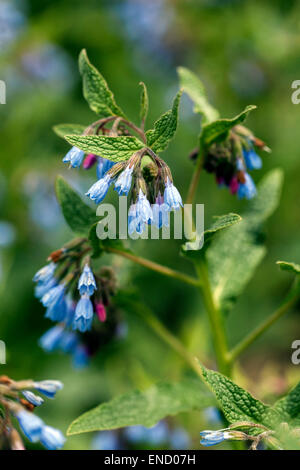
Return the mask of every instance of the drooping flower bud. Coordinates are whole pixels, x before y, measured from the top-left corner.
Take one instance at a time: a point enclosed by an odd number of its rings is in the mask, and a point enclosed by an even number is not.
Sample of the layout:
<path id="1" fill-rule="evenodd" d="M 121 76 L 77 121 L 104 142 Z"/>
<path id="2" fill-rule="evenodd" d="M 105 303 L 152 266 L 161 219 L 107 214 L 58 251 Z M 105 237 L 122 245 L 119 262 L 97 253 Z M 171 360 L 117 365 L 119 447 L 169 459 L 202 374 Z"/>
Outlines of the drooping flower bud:
<path id="1" fill-rule="evenodd" d="M 96 313 L 98 317 L 101 322 L 105 322 L 107 317 L 106 312 L 106 311 L 105 307 L 103 303 L 97 303 L 95 307 Z"/>
<path id="2" fill-rule="evenodd" d="M 51 399 L 55 397 L 56 392 L 62 389 L 64 387 L 63 386 L 62 382 L 55 380 L 42 380 L 44 381 L 34 382 L 34 386 L 36 390 L 43 394 L 47 397 Z"/>
<path id="3" fill-rule="evenodd" d="M 89 296 L 93 295 L 94 292 L 97 288 L 95 279 L 92 271 L 89 265 L 86 263 L 83 270 L 78 282 L 78 289 L 80 293 L 80 295 L 86 294 Z"/>
<path id="4" fill-rule="evenodd" d="M 91 153 L 87 154 L 83 162 L 83 168 L 85 169 L 89 169 L 95 164 L 97 160 L 97 156 Z"/>
<path id="5" fill-rule="evenodd" d="M 70 167 L 76 168 L 81 166 L 82 161 L 84 157 L 84 151 L 81 150 L 75 146 L 73 146 L 65 156 L 63 159 L 63 163 L 69 163 L 70 165 Z"/>
<path id="6" fill-rule="evenodd" d="M 36 407 L 40 406 L 44 403 L 44 399 L 43 398 L 39 396 L 34 394 L 33 392 L 26 390 L 22 392 L 26 400 Z"/>

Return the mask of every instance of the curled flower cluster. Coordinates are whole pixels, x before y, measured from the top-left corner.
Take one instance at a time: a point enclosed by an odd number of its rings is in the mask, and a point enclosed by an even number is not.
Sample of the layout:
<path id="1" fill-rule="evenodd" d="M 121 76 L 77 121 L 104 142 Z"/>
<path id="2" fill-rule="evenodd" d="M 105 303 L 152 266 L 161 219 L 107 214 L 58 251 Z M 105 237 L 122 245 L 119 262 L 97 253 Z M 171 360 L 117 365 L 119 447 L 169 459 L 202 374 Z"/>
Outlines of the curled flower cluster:
<path id="1" fill-rule="evenodd" d="M 163 226 L 169 226 L 169 212 L 173 210 L 179 210 L 182 205 L 182 199 L 176 187 L 174 186 L 171 171 L 164 161 L 150 150 L 145 148 L 137 152 L 126 162 L 114 163 L 92 154 L 87 155 L 83 163 L 84 168 L 90 168 L 93 164 L 97 162 L 97 173 L 98 179 L 90 188 L 86 194 L 89 198 L 97 204 L 100 204 L 104 199 L 111 185 L 114 185 L 115 190 L 119 196 L 127 196 L 131 191 L 131 202 L 128 215 L 128 230 L 130 235 L 135 232 L 139 234 L 143 233 L 148 225 L 152 224 L 159 229 Z M 64 158 L 63 162 L 69 162 L 73 168 L 81 165 L 85 154 L 74 146 Z M 144 176 L 147 172 L 147 168 L 143 167 L 142 163 L 145 156 L 152 158 L 152 170 L 151 177 L 146 180 Z"/>
<path id="2" fill-rule="evenodd" d="M 51 328 L 38 340 L 40 345 L 46 352 L 61 351 L 72 355 L 75 367 L 83 367 L 88 364 L 89 358 L 95 351 L 95 343 L 100 343 L 95 340 L 95 335 L 92 331 L 95 315 L 102 324 L 107 318 L 107 308 L 110 304 L 110 298 L 115 292 L 115 278 L 112 270 L 104 267 L 95 275 L 90 265 L 90 259 L 86 255 L 85 239 L 75 239 L 63 248 L 52 253 L 49 258 L 50 262 L 36 273 L 33 279 L 36 283 L 35 294 L 46 308 L 45 317 L 58 324 Z M 106 330 L 111 331 L 112 326 L 116 323 L 114 317 Z M 90 332 L 85 339 L 81 333 Z M 103 332 L 99 331 L 98 336 L 103 336 Z M 97 332 L 97 326 L 93 329 Z"/>
<path id="3" fill-rule="evenodd" d="M 59 381 L 53 380 L 47 380 L 36 382 L 31 380 L 15 381 L 6 376 L 0 376 L 0 434 L 1 442 L 4 442 L 4 446 L 14 450 L 25 450 L 24 444 L 20 435 L 13 425 L 12 418 L 15 417 L 23 434 L 32 442 L 40 442 L 43 446 L 49 450 L 56 450 L 62 448 L 65 442 L 65 438 L 61 431 L 45 424 L 42 419 L 35 415 L 34 411 L 36 407 L 41 406 L 44 402 L 43 398 L 34 392 L 38 392 L 49 398 L 54 398 L 57 391 L 63 388 L 63 384 Z"/>
<path id="4" fill-rule="evenodd" d="M 172 210 L 179 210 L 182 205 L 182 200 L 180 195 L 173 183 L 171 172 L 166 163 L 151 151 L 145 148 L 137 152 L 126 162 L 118 163 L 110 169 L 88 190 L 87 194 L 94 202 L 98 204 L 102 202 L 106 195 L 110 186 L 114 183 L 114 189 L 120 195 L 128 196 L 131 191 L 131 202 L 128 214 L 128 228 L 129 234 L 137 233 L 142 234 L 148 225 L 152 224 L 159 229 L 163 226 L 169 226 L 169 212 Z M 151 177 L 146 180 L 144 176 L 147 172 L 147 168 L 142 167 L 143 157 L 150 156 L 152 160 Z"/>
<path id="5" fill-rule="evenodd" d="M 271 151 L 262 141 L 254 136 L 249 130 L 242 126 L 238 125 L 233 128 L 228 138 L 224 141 L 212 144 L 205 153 L 204 158 L 204 167 L 207 172 L 215 174 L 217 183 L 221 187 L 227 187 L 232 194 L 237 194 L 239 199 L 245 198 L 250 199 L 256 195 L 256 188 L 252 178 L 249 173 L 249 171 L 260 169 L 262 165 L 261 157 L 256 153 L 256 149 L 260 149 L 266 151 Z"/>
<path id="6" fill-rule="evenodd" d="M 159 229 L 169 225 L 169 213 L 173 210 L 179 210 L 182 205 L 182 199 L 177 189 L 174 185 L 170 169 L 164 161 L 149 148 L 145 147 L 133 154 L 127 161 L 115 163 L 99 156 L 90 153 L 86 155 L 83 151 L 76 147 L 70 149 L 63 159 L 63 163 L 69 163 L 70 167 L 77 168 L 82 165 L 86 170 L 97 164 L 97 180 L 89 189 L 86 194 L 89 198 L 97 204 L 101 204 L 112 184 L 119 196 L 130 196 L 130 206 L 128 214 L 128 228 L 129 234 L 137 233 L 142 234 L 148 225 L 153 225 Z M 86 129 L 85 134 L 102 133 L 110 136 L 115 135 L 127 135 L 127 131 L 123 128 L 114 129 L 117 119 L 111 130 L 105 127 L 105 123 L 116 118 L 112 117 L 93 124 Z M 149 166 L 144 164 L 146 159 L 152 162 Z M 147 171 L 151 165 L 151 172 Z M 148 172 L 148 178 L 144 177 Z"/>

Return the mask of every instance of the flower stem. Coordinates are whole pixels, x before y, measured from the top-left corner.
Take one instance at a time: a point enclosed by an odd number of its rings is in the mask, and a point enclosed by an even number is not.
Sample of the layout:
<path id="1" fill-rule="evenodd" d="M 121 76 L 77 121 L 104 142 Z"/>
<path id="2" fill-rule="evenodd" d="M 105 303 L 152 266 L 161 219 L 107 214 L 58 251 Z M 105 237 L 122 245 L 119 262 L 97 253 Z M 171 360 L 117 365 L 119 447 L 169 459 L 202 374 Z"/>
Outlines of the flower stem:
<path id="1" fill-rule="evenodd" d="M 230 351 L 228 359 L 230 363 L 236 360 L 239 355 L 246 349 L 257 339 L 268 329 L 289 310 L 299 299 L 300 294 L 298 288 L 295 294 L 283 303 L 275 312 L 253 331 L 248 335 Z"/>
<path id="2" fill-rule="evenodd" d="M 212 338 L 218 366 L 220 372 L 228 376 L 231 376 L 231 366 L 228 360 L 228 348 L 224 322 L 221 313 L 215 304 L 208 274 L 207 266 L 205 258 L 204 258 L 195 265 L 200 284 L 200 288 L 203 298 L 204 303 L 208 316 L 211 328 Z M 188 204 L 193 204 L 203 164 L 203 158 L 198 157 L 187 195 L 186 202 Z"/>
<path id="3" fill-rule="evenodd" d="M 203 165 L 203 159 L 200 157 L 198 157 L 194 171 L 189 188 L 186 200 L 186 204 L 192 204 L 194 200 L 201 172 Z"/>
<path id="4" fill-rule="evenodd" d="M 121 120 L 125 125 L 129 127 L 137 133 L 143 142 L 143 143 L 147 143 L 147 140 L 144 131 L 138 127 L 133 123 L 122 118 Z"/>
<path id="5" fill-rule="evenodd" d="M 138 313 L 145 321 L 158 336 L 168 345 L 182 357 L 185 361 L 195 372 L 202 380 L 202 370 L 200 364 L 196 359 L 184 346 L 160 321 L 157 317 L 152 314 L 144 305 L 143 308 L 139 309 Z"/>
<path id="6" fill-rule="evenodd" d="M 208 274 L 207 266 L 205 260 L 200 260 L 195 267 L 198 275 L 201 280 L 201 284 L 200 288 L 202 293 L 204 303 L 208 316 L 211 328 L 212 338 L 216 355 L 217 364 L 220 372 L 228 376 L 231 376 L 231 366 L 228 360 L 228 349 L 227 340 L 225 332 L 225 327 L 221 312 L 219 310 L 216 306 L 214 301 Z"/>
<path id="7" fill-rule="evenodd" d="M 135 255 L 131 253 L 114 248 L 110 247 L 105 247 L 106 251 L 121 256 L 138 264 L 145 267 L 164 275 L 177 279 L 191 285 L 198 286 L 200 285 L 200 281 L 197 279 L 185 274 L 154 262 L 150 260 Z"/>

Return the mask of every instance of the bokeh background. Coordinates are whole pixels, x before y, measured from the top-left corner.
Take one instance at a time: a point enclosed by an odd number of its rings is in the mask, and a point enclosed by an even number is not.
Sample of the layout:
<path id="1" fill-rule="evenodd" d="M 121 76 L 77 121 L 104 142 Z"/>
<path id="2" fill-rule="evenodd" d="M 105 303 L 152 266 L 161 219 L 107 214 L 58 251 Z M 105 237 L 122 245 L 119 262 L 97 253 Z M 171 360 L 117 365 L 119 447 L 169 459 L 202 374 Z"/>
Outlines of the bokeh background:
<path id="1" fill-rule="evenodd" d="M 83 193 L 96 178 L 91 172 L 68 171 L 61 161 L 69 146 L 52 132 L 52 126 L 61 122 L 91 123 L 95 118 L 81 95 L 81 83 L 76 58 L 83 47 L 108 81 L 120 105 L 133 120 L 138 121 L 139 81 L 147 83 L 150 96 L 150 110 L 148 125 L 169 107 L 178 86 L 176 66 L 183 65 L 195 71 L 206 85 L 210 99 L 225 118 L 239 113 L 247 104 L 256 104 L 259 108 L 248 118 L 247 125 L 272 148 L 273 152 L 265 157 L 263 170 L 254 174 L 256 182 L 272 167 L 281 167 L 286 175 L 281 204 L 266 226 L 267 255 L 228 319 L 228 334 L 232 345 L 277 307 L 291 283 L 289 275 L 279 271 L 275 264 L 278 259 L 297 262 L 300 258 L 300 221 L 299 198 L 300 158 L 299 141 L 300 107 L 291 103 L 292 81 L 299 79 L 300 5 L 296 0 L 269 0 L 262 2 L 251 0 L 80 0 L 0 0 L 0 79 L 7 83 L 7 105 L 0 105 L 1 144 L 0 149 L 0 338 L 7 344 L 7 365 L 0 365 L 0 372 L 19 379 L 32 377 L 36 379 L 57 378 L 66 385 L 55 401 L 49 402 L 39 411 L 49 424 L 65 430 L 73 419 L 100 402 L 136 387 L 143 388 L 161 379 L 176 380 L 184 366 L 180 359 L 167 349 L 141 321 L 124 313 L 125 335 L 103 347 L 85 370 L 74 370 L 69 357 L 58 354 L 47 355 L 37 346 L 38 337 L 51 326 L 33 293 L 32 276 L 44 262 L 49 252 L 59 247 L 72 236 L 62 217 L 54 192 L 55 177 L 59 173 Z M 143 302 L 199 357 L 213 368 L 214 364 L 204 311 L 196 290 L 129 264 L 107 259 L 115 264 L 121 289 L 136 288 Z M 296 308 L 276 325 L 243 356 L 236 372 L 236 379 L 260 398 L 271 401 L 299 379 L 299 367 L 291 364 L 291 342 L 300 337 L 299 312 Z M 193 115 L 191 102 L 185 97 L 181 105 L 179 131 L 164 156 L 171 166 L 176 183 L 182 194 L 186 194 L 193 167 L 187 156 L 197 143 L 200 117 Z M 212 215 L 242 211 L 246 204 L 218 189 L 210 175 L 202 174 L 196 202 L 204 203 L 206 224 L 210 222 Z M 185 430 L 181 437 L 189 448 L 199 448 L 199 430 L 218 426 L 218 418 L 212 409 L 205 413 L 189 413 L 168 421 L 169 428 Z M 135 243 L 137 253 L 189 273 L 190 267 L 184 259 L 177 257 L 179 241 L 152 241 Z M 66 449 L 100 448 L 113 437 L 88 434 L 67 439 Z M 142 446 L 181 447 L 185 444 L 155 443 L 147 435 Z"/>

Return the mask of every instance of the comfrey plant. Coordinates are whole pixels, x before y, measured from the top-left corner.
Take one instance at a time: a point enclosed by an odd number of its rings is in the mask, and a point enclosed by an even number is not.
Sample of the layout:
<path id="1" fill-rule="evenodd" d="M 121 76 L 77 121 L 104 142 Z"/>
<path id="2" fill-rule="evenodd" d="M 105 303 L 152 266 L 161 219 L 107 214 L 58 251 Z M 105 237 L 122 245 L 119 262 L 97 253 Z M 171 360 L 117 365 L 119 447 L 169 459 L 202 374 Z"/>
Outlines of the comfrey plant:
<path id="1" fill-rule="evenodd" d="M 111 305 L 111 298 L 115 293 L 116 285 L 114 272 L 111 268 L 102 267 L 94 274 L 91 267 L 91 261 L 87 254 L 90 249 L 87 245 L 87 240 L 83 238 L 76 238 L 58 250 L 50 254 L 48 259 L 49 263 L 38 271 L 33 279 L 36 283 L 35 294 L 46 308 L 45 317 L 58 324 L 51 328 L 39 339 L 39 344 L 46 352 L 61 351 L 72 355 L 74 367 L 81 368 L 88 364 L 90 358 L 105 341 L 105 336 L 111 337 L 115 334 L 118 324 L 116 315 Z M 107 321 L 107 308 L 111 310 L 108 327 L 102 328 L 99 324 Z M 90 333 L 87 335 L 80 335 L 80 333 Z"/>
<path id="2" fill-rule="evenodd" d="M 60 381 L 52 380 L 37 381 L 37 382 L 31 380 L 15 381 L 6 376 L 0 376 L 0 449 L 22 450 L 26 450 L 21 436 L 15 427 L 17 423 L 22 433 L 29 441 L 34 443 L 39 442 L 48 450 L 56 450 L 62 448 L 66 440 L 61 431 L 45 424 L 34 412 L 37 407 L 41 406 L 45 399 L 35 393 L 37 392 L 48 398 L 54 398 L 57 391 L 62 389 L 63 385 Z"/>
<path id="3" fill-rule="evenodd" d="M 73 353 L 82 346 L 75 334 L 83 341 L 99 326 L 106 316 L 107 299 L 114 294 L 114 279 L 111 274 L 106 277 L 106 289 L 101 272 L 94 267 L 102 255 L 116 255 L 178 282 L 183 282 L 199 290 L 210 327 L 210 335 L 215 354 L 215 370 L 208 369 L 194 358 L 194 354 L 137 298 L 137 294 L 119 291 L 114 300 L 115 305 L 133 315 L 139 316 L 182 359 L 193 374 L 185 374 L 176 382 L 163 382 L 142 391 L 135 390 L 98 406 L 76 419 L 69 427 L 68 435 L 101 430 L 108 430 L 132 426 L 145 426 L 150 428 L 166 417 L 185 411 L 219 408 L 224 424 L 221 430 L 201 430 L 201 445 L 209 446 L 238 440 L 243 449 L 248 442 L 253 450 L 262 445 L 266 448 L 299 448 L 299 419 L 300 382 L 290 393 L 268 406 L 232 381 L 235 363 L 247 348 L 300 300 L 300 265 L 279 261 L 279 267 L 293 274 L 294 280 L 290 290 L 279 308 L 237 344 L 233 348 L 227 335 L 226 322 L 236 300 L 246 286 L 266 252 L 261 235 L 262 225 L 275 210 L 279 202 L 283 173 L 276 169 L 267 174 L 256 187 L 251 175 L 263 165 L 259 151 L 269 151 L 268 147 L 244 126 L 244 121 L 255 106 L 250 106 L 232 119 L 221 119 L 218 112 L 208 101 L 202 84 L 192 72 L 184 68 L 178 70 L 181 88 L 174 101 L 172 108 L 160 117 L 151 128 L 144 131 L 148 108 L 147 87 L 142 83 L 140 122 L 139 126 L 130 121 L 118 105 L 104 78 L 88 60 L 86 52 L 82 50 L 79 60 L 79 66 L 83 81 L 83 93 L 90 107 L 99 117 L 90 125 L 64 124 L 55 127 L 55 132 L 73 146 L 62 160 L 73 168 L 97 166 L 97 180 L 81 198 L 61 176 L 57 181 L 57 196 L 66 221 L 75 234 L 81 236 L 51 255 L 49 264 L 35 275 L 37 296 L 47 308 L 46 317 L 58 323 L 40 341 L 45 350 L 64 349 Z M 119 195 L 129 195 L 128 233 L 146 233 L 148 225 L 155 224 L 158 229 L 168 224 L 170 211 L 181 209 L 183 201 L 173 182 L 172 172 L 160 155 L 175 135 L 180 97 L 183 91 L 189 95 L 201 117 L 201 129 L 197 147 L 193 154 L 195 165 L 185 203 L 194 204 L 202 168 L 214 173 L 219 185 L 225 186 L 240 198 L 250 199 L 242 216 L 231 213 L 217 217 L 212 225 L 194 239 L 183 242 L 179 253 L 194 267 L 194 276 L 170 268 L 137 255 L 123 245 L 121 238 L 98 240 L 97 231 L 98 219 L 88 200 L 101 204 L 111 185 Z M 201 238 L 205 243 L 196 243 Z M 108 312 L 108 320 L 113 314 Z"/>

